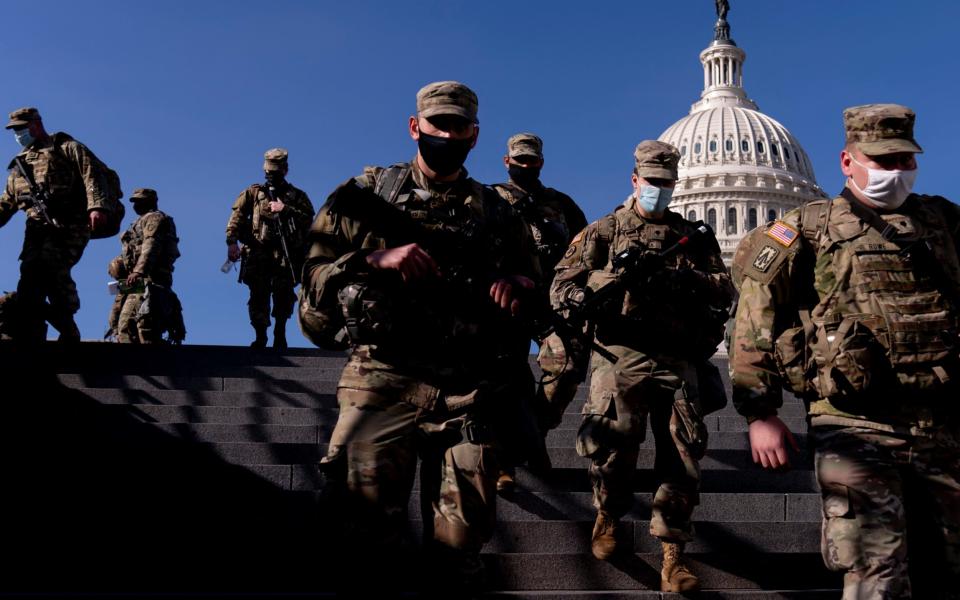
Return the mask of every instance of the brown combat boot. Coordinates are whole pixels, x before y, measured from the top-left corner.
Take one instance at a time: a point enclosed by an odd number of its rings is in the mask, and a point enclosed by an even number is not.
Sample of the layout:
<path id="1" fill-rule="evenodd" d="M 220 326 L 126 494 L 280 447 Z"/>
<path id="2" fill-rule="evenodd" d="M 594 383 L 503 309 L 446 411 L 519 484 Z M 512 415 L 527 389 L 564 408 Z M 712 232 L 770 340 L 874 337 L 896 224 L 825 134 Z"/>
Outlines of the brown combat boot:
<path id="1" fill-rule="evenodd" d="M 515 489 L 516 484 L 514 477 L 513 468 L 501 469 L 496 484 L 497 492 L 503 494 L 511 494 Z"/>
<path id="2" fill-rule="evenodd" d="M 683 548 L 682 544 L 663 542 L 663 557 L 661 575 L 661 592 L 694 592 L 700 589 L 699 579 L 690 571 L 684 561 L 682 556 Z"/>
<path id="3" fill-rule="evenodd" d="M 592 538 L 591 549 L 594 556 L 599 560 L 609 560 L 618 550 L 617 546 L 618 542 L 617 537 L 620 526 L 619 520 L 612 517 L 602 510 L 598 512 L 593 531 Z"/>

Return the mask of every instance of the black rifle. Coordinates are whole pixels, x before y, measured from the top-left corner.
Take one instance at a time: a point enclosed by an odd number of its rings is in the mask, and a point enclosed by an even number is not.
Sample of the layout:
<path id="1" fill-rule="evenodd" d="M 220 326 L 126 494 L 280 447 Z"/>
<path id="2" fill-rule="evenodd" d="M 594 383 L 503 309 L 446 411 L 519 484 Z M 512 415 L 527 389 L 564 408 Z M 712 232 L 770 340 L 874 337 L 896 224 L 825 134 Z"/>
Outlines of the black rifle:
<path id="1" fill-rule="evenodd" d="M 27 181 L 31 196 L 31 205 L 47 224 L 57 228 L 61 227 L 60 223 L 54 218 L 50 216 L 48 206 L 50 199 L 48 192 L 40 187 L 35 181 L 32 175 L 32 171 L 21 156 L 14 157 L 14 163 L 18 172 Z"/>
<path id="2" fill-rule="evenodd" d="M 534 307 L 530 320 L 539 341 L 554 333 L 558 335 L 571 352 L 577 347 L 589 346 L 606 359 L 612 362 L 617 360 L 614 355 L 597 344 L 583 331 L 587 323 L 605 315 L 609 303 L 618 300 L 628 287 L 655 276 L 662 267 L 665 259 L 700 238 L 710 233 L 710 229 L 701 223 L 693 233 L 683 237 L 674 244 L 658 253 L 650 252 L 640 246 L 633 246 L 617 254 L 612 260 L 612 266 L 620 271 L 615 280 L 592 292 L 587 289 L 583 301 L 570 304 L 566 318 L 542 303 Z"/>
<path id="3" fill-rule="evenodd" d="M 281 249 L 289 269 L 292 277 L 292 281 L 296 284 L 300 279 L 296 271 L 289 249 L 287 236 L 296 234 L 296 225 L 291 218 L 286 218 L 282 213 L 278 213 L 275 219 L 271 219 L 270 223 L 274 233 L 280 241 Z M 276 189 L 274 185 L 268 182 L 265 187 L 268 198 L 272 201 L 276 201 Z"/>

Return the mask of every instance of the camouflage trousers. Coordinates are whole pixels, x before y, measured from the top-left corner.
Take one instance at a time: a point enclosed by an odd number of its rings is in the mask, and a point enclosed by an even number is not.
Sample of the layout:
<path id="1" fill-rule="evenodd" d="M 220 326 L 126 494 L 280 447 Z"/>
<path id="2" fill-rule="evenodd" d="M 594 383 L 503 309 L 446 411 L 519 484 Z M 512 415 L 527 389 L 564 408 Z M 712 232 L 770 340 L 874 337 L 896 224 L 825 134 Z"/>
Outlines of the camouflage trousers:
<path id="1" fill-rule="evenodd" d="M 476 558 L 482 546 L 491 537 L 495 522 L 496 479 L 498 471 L 493 445 L 484 430 L 473 421 L 469 409 L 456 411 L 422 409 L 398 397 L 402 393 L 385 387 L 381 392 L 340 387 L 337 394 L 340 411 L 330 442 L 325 471 L 341 469 L 352 512 L 351 520 L 358 537 L 375 548 L 400 545 L 407 526 L 407 508 L 414 480 L 418 457 L 422 460 L 420 488 L 425 540 Z"/>
<path id="2" fill-rule="evenodd" d="M 138 316 L 144 299 L 144 294 L 140 293 L 118 295 L 120 307 L 115 330 L 118 343 L 158 343 L 162 341 L 163 329 L 162 324 L 156 323 L 154 318 L 147 314 L 143 319 Z"/>
<path id="3" fill-rule="evenodd" d="M 559 426 L 564 413 L 576 394 L 579 385 L 585 378 L 589 353 L 583 351 L 583 357 L 568 356 L 568 352 L 559 336 L 553 334 L 546 338 L 540 348 L 537 359 L 543 373 L 541 383 L 538 387 L 534 407 L 540 430 L 545 433 Z"/>
<path id="4" fill-rule="evenodd" d="M 699 503 L 700 459 L 706 446 L 706 430 L 696 409 L 697 397 L 696 371 L 687 361 L 646 355 L 623 346 L 607 346 L 619 359 L 613 364 L 595 353 L 593 357 L 590 394 L 583 410 L 584 416 L 577 438 L 577 450 L 580 455 L 592 459 L 589 474 L 592 482 L 594 506 L 614 518 L 623 517 L 633 505 L 633 486 L 640 445 L 644 440 L 648 415 L 656 446 L 654 470 L 659 486 L 653 500 L 650 534 L 665 541 L 682 542 L 691 540 L 693 533 L 691 518 L 694 507 Z M 689 429 L 696 429 L 696 441 L 691 444 Z"/>
<path id="5" fill-rule="evenodd" d="M 29 338 L 36 337 L 44 328 L 44 319 L 48 320 L 59 329 L 67 322 L 72 323 L 72 316 L 79 310 L 80 302 L 75 283 L 71 276 L 71 269 L 81 258 L 89 239 L 89 228 L 87 224 L 69 225 L 57 229 L 34 219 L 27 219 L 25 235 L 21 255 L 20 279 L 17 288 L 19 306 L 23 307 L 23 330 Z M 49 300 L 49 308 L 45 307 Z"/>
<path id="6" fill-rule="evenodd" d="M 844 572 L 844 600 L 927 598 L 960 598 L 960 437 L 955 430 L 941 429 L 931 437 L 903 436 L 867 428 L 818 426 L 810 429 L 816 451 L 816 471 L 822 495 L 823 516 L 821 545 L 825 563 L 829 569 Z M 908 531 L 911 544 L 908 552 Z"/>
<path id="7" fill-rule="evenodd" d="M 244 271 L 243 282 L 249 287 L 248 313 L 251 325 L 256 329 L 267 329 L 271 322 L 271 315 L 278 321 L 285 321 L 292 316 L 297 297 L 294 290 L 296 285 L 293 279 L 289 268 L 283 263 L 282 259 L 267 251 L 249 252 L 244 259 Z M 273 308 L 271 312 L 271 297 L 273 302 Z"/>

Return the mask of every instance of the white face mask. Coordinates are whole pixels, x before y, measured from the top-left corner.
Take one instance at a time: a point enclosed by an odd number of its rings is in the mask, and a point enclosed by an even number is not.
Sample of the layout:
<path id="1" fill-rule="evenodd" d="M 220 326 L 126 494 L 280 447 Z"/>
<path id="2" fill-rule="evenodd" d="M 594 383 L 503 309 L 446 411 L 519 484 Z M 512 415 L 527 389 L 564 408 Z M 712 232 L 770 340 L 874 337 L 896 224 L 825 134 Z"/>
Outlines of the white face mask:
<path id="1" fill-rule="evenodd" d="M 851 160 L 866 170 L 868 175 L 867 185 L 861 189 L 850 176 L 851 183 L 867 200 L 875 208 L 892 210 L 900 207 L 911 193 L 917 174 L 917 169 L 907 170 L 886 170 L 869 168 L 858 161 L 850 154 Z"/>

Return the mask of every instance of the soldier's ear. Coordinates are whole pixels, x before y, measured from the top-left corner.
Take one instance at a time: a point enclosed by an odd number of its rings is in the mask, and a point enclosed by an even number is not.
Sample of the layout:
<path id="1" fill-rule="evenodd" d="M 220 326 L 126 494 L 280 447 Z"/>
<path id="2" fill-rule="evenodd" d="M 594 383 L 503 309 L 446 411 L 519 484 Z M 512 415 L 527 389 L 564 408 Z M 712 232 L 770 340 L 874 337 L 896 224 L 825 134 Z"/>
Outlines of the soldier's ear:
<path id="1" fill-rule="evenodd" d="M 840 164 L 841 172 L 847 177 L 852 177 L 853 173 L 852 161 L 853 157 L 849 148 L 844 148 L 840 153 Z"/>
<path id="2" fill-rule="evenodd" d="M 418 116 L 411 116 L 409 119 L 409 132 L 410 136 L 413 140 L 418 141 L 420 133 L 419 129 Z"/>

